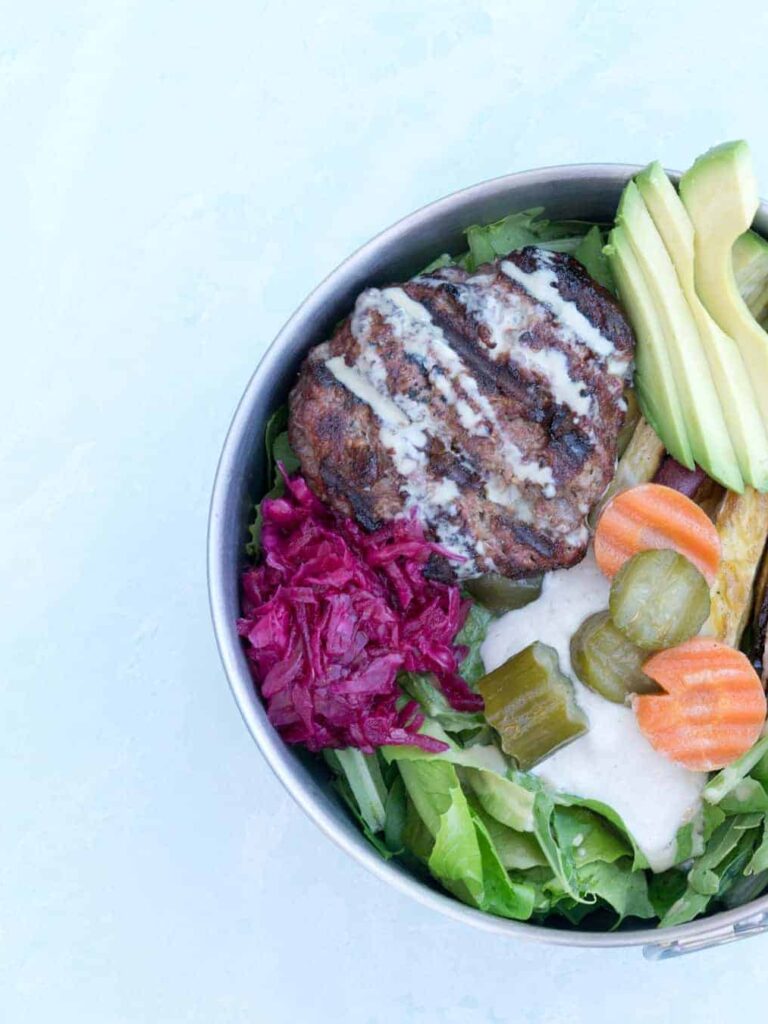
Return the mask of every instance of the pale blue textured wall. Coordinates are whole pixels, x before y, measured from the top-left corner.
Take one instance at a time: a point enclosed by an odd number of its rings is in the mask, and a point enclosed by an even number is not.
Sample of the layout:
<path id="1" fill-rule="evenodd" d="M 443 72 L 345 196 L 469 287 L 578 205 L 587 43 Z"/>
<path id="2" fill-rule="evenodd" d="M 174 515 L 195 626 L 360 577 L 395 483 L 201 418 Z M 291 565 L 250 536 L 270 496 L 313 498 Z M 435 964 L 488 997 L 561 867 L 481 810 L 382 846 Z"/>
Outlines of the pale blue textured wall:
<path id="1" fill-rule="evenodd" d="M 0 42 L 0 262 L 3 284 L 0 459 L 0 568 L 3 598 L 0 619 L 0 1019 L 11 1024 L 187 1024 L 326 1024 L 572 1024 L 576 1022 L 728 1022 L 762 1016 L 768 995 L 767 940 L 757 940 L 665 965 L 647 965 L 636 952 L 581 952 L 517 944 L 463 928 L 423 910 L 371 878 L 320 835 L 278 786 L 246 734 L 223 679 L 209 628 L 204 567 L 206 507 L 218 451 L 234 405 L 261 351 L 306 292 L 338 261 L 383 226 L 434 197 L 489 176 L 544 164 L 591 160 L 687 162 L 714 141 L 749 136 L 764 189 L 768 191 L 766 8 L 758 2 L 510 2 L 506 0 L 327 0 L 315 3 L 32 0 L 5 7 Z"/>

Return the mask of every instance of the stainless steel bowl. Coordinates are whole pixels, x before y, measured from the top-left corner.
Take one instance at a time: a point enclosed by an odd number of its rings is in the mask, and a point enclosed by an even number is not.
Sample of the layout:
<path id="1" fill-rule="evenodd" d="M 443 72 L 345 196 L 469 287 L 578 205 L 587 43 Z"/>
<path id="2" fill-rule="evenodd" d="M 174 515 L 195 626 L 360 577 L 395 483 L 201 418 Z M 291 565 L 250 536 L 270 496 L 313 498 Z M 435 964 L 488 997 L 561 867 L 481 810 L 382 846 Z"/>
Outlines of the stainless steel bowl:
<path id="1" fill-rule="evenodd" d="M 381 233 L 341 264 L 304 302 L 280 332 L 252 376 L 234 416 L 219 463 L 211 503 L 208 545 L 209 594 L 216 637 L 229 683 L 244 720 L 267 761 L 290 794 L 327 836 L 381 879 L 425 905 L 472 926 L 518 939 L 581 947 L 645 946 L 645 955 L 655 960 L 768 930 L 768 895 L 742 907 L 665 931 L 643 928 L 605 932 L 542 927 L 510 921 L 481 913 L 416 879 L 397 863 L 383 861 L 368 844 L 312 761 L 284 744 L 269 722 L 257 694 L 234 625 L 239 613 L 238 577 L 253 500 L 264 492 L 264 427 L 270 412 L 285 400 L 302 358 L 311 346 L 324 340 L 335 323 L 349 311 L 357 294 L 366 286 L 406 279 L 442 252 L 462 249 L 462 231 L 467 225 L 492 221 L 512 212 L 542 205 L 551 218 L 611 221 L 624 183 L 640 169 L 632 165 L 599 164 L 553 167 L 509 175 L 462 190 L 422 208 Z M 763 203 L 756 227 L 768 235 L 768 207 Z"/>

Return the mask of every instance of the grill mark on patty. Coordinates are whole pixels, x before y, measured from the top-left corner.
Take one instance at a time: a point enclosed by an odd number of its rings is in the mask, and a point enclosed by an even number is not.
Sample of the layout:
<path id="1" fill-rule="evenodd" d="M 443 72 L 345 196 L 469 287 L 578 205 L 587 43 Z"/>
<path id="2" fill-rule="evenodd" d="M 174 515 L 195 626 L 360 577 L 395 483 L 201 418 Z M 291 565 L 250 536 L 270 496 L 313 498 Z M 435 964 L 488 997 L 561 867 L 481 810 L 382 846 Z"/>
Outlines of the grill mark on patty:
<path id="1" fill-rule="evenodd" d="M 356 519 L 366 530 L 373 531 L 382 525 L 381 521 L 373 512 L 368 499 L 364 492 L 360 491 L 344 477 L 331 465 L 326 461 L 321 464 L 320 471 L 322 479 L 331 498 L 340 497 L 349 502 Z"/>
<path id="2" fill-rule="evenodd" d="M 546 536 L 540 531 L 534 529 L 522 523 L 515 521 L 510 524 L 510 527 L 515 536 L 522 544 L 531 549 L 544 558 L 551 558 L 555 551 L 555 547 L 551 539 Z"/>
<path id="3" fill-rule="evenodd" d="M 429 313 L 434 323 L 443 333 L 448 344 L 472 373 L 485 394 L 489 396 L 500 393 L 519 402 L 532 412 L 535 407 L 535 400 L 531 386 L 521 379 L 518 367 L 513 364 L 498 364 L 478 345 L 477 334 L 462 326 L 456 316 L 441 309 L 438 295 L 420 294 L 418 300 Z M 448 293 L 458 291 L 454 285 L 440 286 Z"/>
<path id="4" fill-rule="evenodd" d="M 444 443 L 437 438 L 430 438 L 427 450 L 428 465 L 432 474 L 435 479 L 445 478 L 453 481 L 460 488 L 474 487 L 478 488 L 483 486 L 483 478 L 481 468 L 476 465 L 471 453 L 460 449 L 447 448 Z"/>
<path id="5" fill-rule="evenodd" d="M 534 399 L 538 381 L 532 379 L 526 382 L 521 379 L 523 371 L 516 362 L 499 363 L 486 354 L 466 328 L 439 307 L 438 300 L 434 296 L 420 294 L 419 299 L 454 350 L 475 373 L 478 382 L 489 390 L 522 400 L 530 420 L 546 428 L 553 444 L 558 446 L 568 464 L 568 473 L 554 476 L 571 476 L 578 471 L 594 447 L 587 433 L 576 425 L 571 410 L 564 403 L 555 403 L 548 409 Z M 532 349 L 544 347 L 546 343 L 537 330 L 537 325 L 534 329 L 522 332 L 519 339 L 522 344 L 528 344 Z M 448 284 L 440 288 L 454 297 L 459 291 L 456 285 Z M 584 381 L 589 394 L 594 394 L 594 382 Z M 508 387 L 510 381 L 514 382 L 514 387 Z M 551 327 L 546 328 L 551 334 Z"/>
<path id="6" fill-rule="evenodd" d="M 551 446 L 567 461 L 570 471 L 570 475 L 580 470 L 586 460 L 594 450 L 594 444 L 590 437 L 577 426 L 569 410 L 561 406 L 557 406 L 552 409 L 551 416 L 546 424 Z"/>

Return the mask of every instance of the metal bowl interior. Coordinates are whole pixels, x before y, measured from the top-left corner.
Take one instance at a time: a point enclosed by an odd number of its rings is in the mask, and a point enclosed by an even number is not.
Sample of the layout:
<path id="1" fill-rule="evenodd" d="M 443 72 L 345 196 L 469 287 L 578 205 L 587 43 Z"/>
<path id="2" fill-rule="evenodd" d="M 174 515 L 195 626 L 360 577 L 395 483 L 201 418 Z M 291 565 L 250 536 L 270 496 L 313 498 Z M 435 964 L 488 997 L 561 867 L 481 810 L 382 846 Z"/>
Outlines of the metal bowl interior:
<path id="1" fill-rule="evenodd" d="M 610 932 L 535 926 L 490 916 L 468 907 L 410 874 L 397 861 L 386 862 L 370 847 L 327 782 L 323 768 L 315 760 L 285 745 L 268 721 L 256 691 L 234 626 L 239 613 L 238 574 L 242 564 L 247 526 L 254 502 L 265 492 L 263 433 L 268 415 L 284 401 L 306 350 L 323 340 L 336 322 L 348 313 L 358 292 L 365 286 L 407 279 L 440 253 L 461 251 L 463 229 L 469 224 L 489 222 L 516 211 L 542 205 L 551 218 L 612 221 L 623 185 L 640 168 L 630 165 L 598 164 L 554 167 L 510 175 L 476 185 L 432 203 L 391 226 L 347 259 L 309 296 L 283 328 L 256 369 L 239 404 L 224 445 L 215 482 L 210 513 L 208 548 L 209 594 L 217 642 L 232 692 L 251 734 L 276 775 L 296 801 L 326 835 L 377 876 L 426 905 L 473 926 L 512 937 L 567 945 L 617 947 L 663 940 L 665 946 L 681 941 L 707 942 L 707 938 L 731 932 L 746 920 L 768 911 L 768 895 L 742 907 L 662 932 L 644 927 Z M 762 234 L 768 233 L 768 210 L 763 203 L 756 225 Z"/>

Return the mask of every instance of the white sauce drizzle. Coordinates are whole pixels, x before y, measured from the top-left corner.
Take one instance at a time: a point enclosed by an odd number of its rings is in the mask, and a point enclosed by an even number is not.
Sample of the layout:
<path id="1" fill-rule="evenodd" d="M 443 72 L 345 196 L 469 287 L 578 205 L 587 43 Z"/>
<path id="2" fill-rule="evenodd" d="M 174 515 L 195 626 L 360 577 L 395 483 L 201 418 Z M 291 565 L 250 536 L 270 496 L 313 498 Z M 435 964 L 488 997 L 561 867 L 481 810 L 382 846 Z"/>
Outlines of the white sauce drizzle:
<path id="1" fill-rule="evenodd" d="M 453 481 L 446 478 L 434 480 L 426 476 L 427 457 L 425 451 L 428 438 L 423 426 L 413 422 L 388 394 L 382 394 L 371 381 L 386 379 L 385 369 L 371 347 L 367 347 L 355 367 L 348 366 L 342 357 L 332 357 L 325 362 L 326 367 L 340 383 L 368 405 L 380 421 L 380 435 L 382 443 L 392 456 L 397 471 L 408 483 L 405 506 L 407 510 L 414 509 L 433 525 L 440 543 L 468 560 L 472 559 L 473 553 L 466 536 L 455 523 L 445 519 L 441 513 L 454 512 L 458 489 Z M 361 372 L 361 365 L 365 367 L 365 372 Z"/>
<path id="2" fill-rule="evenodd" d="M 587 391 L 584 382 L 572 379 L 566 354 L 562 350 L 554 348 L 537 350 L 520 345 L 515 350 L 514 357 L 524 368 L 533 370 L 541 375 L 548 383 L 553 397 L 556 402 L 571 409 L 576 418 L 590 416 L 594 401 Z"/>
<path id="3" fill-rule="evenodd" d="M 533 311 L 513 301 L 507 292 L 502 291 L 495 283 L 493 275 L 478 274 L 469 278 L 464 285 L 458 287 L 458 296 L 468 312 L 479 322 L 485 324 L 489 334 L 489 355 L 495 359 L 508 356 L 515 358 L 520 347 L 518 338 L 533 325 Z"/>
<path id="4" fill-rule="evenodd" d="M 494 474 L 490 474 L 485 485 L 485 492 L 488 499 L 496 504 L 505 507 L 514 507 L 518 518 L 523 522 L 532 523 L 534 518 L 532 505 L 524 498 L 520 489 L 516 484 L 508 482 Z M 552 485 L 546 484 L 544 490 L 545 491 Z"/>
<path id="5" fill-rule="evenodd" d="M 523 271 L 514 263 L 505 259 L 501 264 L 501 269 L 508 277 L 516 282 L 538 302 L 548 307 L 562 324 L 591 349 L 597 356 L 606 358 L 614 354 L 615 346 L 583 315 L 574 302 L 564 299 L 556 287 L 557 278 L 555 270 L 545 265 L 532 272 Z M 549 260 L 545 257 L 545 264 Z"/>
<path id="6" fill-rule="evenodd" d="M 384 424 L 395 426 L 407 426 L 411 423 L 408 418 L 391 399 L 388 395 L 384 395 L 380 392 L 354 367 L 349 366 L 340 355 L 327 360 L 325 364 L 326 368 L 331 371 L 334 377 L 359 399 L 368 405 L 380 421 Z"/>
<path id="7" fill-rule="evenodd" d="M 492 623 L 481 651 L 485 667 L 489 672 L 537 639 L 557 649 L 561 668 L 574 679 L 576 700 L 589 719 L 589 731 L 540 763 L 532 771 L 557 791 L 601 801 L 614 809 L 622 818 L 655 871 L 662 871 L 674 863 L 676 831 L 694 818 L 701 805 L 701 792 L 708 776 L 674 764 L 655 751 L 641 733 L 631 709 L 608 701 L 581 684 L 571 673 L 570 639 L 586 617 L 608 606 L 609 584 L 599 571 L 591 553 L 574 569 L 556 571 L 545 576 L 541 598 L 524 608 L 508 613 Z"/>

